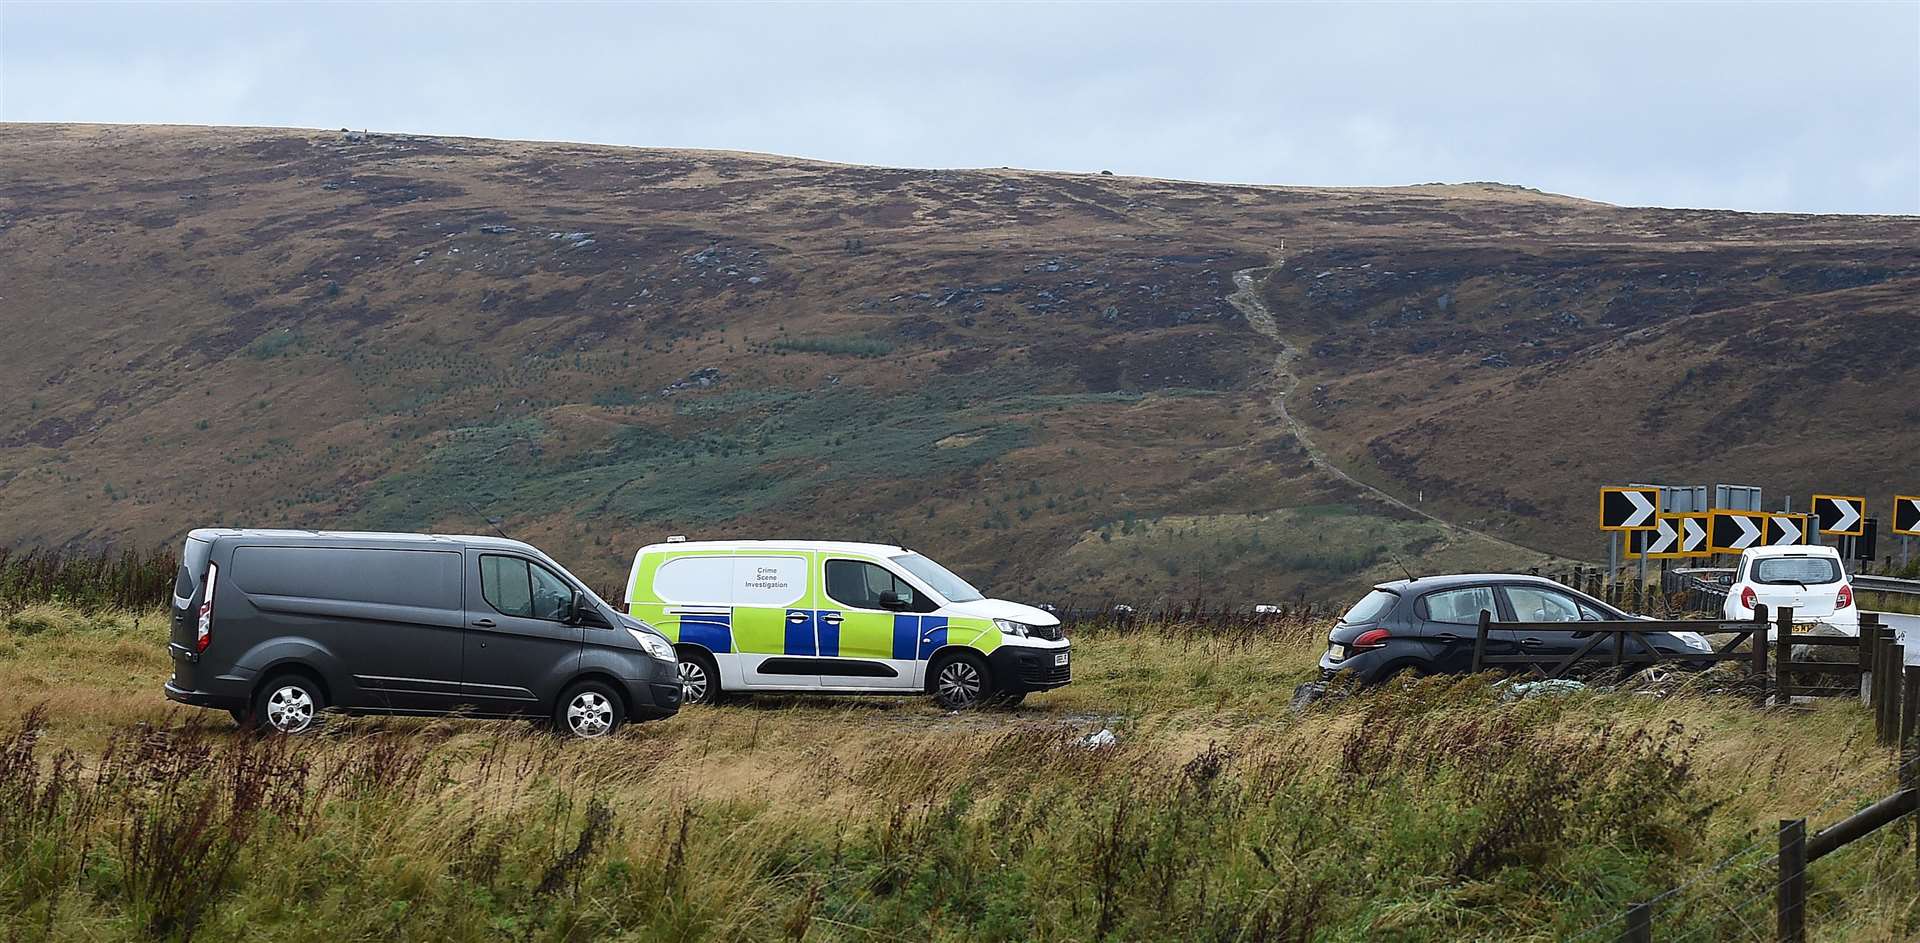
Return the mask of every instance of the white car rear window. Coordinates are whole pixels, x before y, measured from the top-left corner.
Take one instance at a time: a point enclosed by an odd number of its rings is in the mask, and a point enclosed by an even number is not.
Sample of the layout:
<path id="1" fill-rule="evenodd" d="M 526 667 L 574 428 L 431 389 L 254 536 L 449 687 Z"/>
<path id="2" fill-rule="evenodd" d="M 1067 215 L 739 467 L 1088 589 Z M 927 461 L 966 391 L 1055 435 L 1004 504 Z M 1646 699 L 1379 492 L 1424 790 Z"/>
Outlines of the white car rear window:
<path id="1" fill-rule="evenodd" d="M 1775 557 L 1756 559 L 1753 569 L 1753 581 L 1762 584 L 1817 584 L 1838 583 L 1843 577 L 1837 561 L 1824 557 Z"/>

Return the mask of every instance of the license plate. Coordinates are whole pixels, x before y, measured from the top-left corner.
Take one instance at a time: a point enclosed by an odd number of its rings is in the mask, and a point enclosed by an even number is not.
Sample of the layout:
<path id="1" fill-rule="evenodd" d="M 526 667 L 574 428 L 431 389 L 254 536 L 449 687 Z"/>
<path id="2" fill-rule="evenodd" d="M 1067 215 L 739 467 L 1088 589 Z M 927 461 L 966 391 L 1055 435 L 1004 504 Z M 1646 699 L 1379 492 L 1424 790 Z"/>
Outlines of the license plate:
<path id="1" fill-rule="evenodd" d="M 1061 666 L 1065 666 L 1069 664 L 1069 653 L 1059 653 L 1054 656 L 1054 664 L 1056 667 Z"/>
<path id="2" fill-rule="evenodd" d="M 1791 626 L 1791 634 L 1807 634 L 1811 632 L 1813 628 L 1813 623 L 1796 623 Z"/>
<path id="3" fill-rule="evenodd" d="M 1329 646 L 1328 654 L 1332 659 L 1337 661 L 1344 660 L 1346 653 L 1343 645 L 1335 644 Z"/>

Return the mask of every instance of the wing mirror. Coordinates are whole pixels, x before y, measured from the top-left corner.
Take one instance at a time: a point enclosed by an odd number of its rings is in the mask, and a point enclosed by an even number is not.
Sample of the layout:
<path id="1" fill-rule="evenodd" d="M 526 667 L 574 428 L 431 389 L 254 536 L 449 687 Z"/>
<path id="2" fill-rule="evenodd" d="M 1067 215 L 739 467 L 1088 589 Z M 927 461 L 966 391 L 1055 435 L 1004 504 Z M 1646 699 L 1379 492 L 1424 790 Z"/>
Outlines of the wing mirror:
<path id="1" fill-rule="evenodd" d="M 900 611 L 908 608 L 908 603 L 899 593 L 892 591 L 883 591 L 879 597 L 879 604 L 884 609 L 892 611 Z"/>
<path id="2" fill-rule="evenodd" d="M 580 625 L 598 628 L 611 628 L 596 606 L 592 605 L 582 593 L 575 591 L 569 599 L 565 622 L 571 625 Z"/>

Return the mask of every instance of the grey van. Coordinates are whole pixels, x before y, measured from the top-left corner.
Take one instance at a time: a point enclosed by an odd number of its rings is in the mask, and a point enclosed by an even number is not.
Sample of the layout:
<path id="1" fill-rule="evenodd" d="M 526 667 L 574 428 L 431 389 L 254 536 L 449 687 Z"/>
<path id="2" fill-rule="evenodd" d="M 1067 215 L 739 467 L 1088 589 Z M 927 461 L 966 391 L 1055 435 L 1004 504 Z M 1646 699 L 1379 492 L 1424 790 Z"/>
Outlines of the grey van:
<path id="1" fill-rule="evenodd" d="M 228 710 L 241 725 L 297 734 L 312 727 L 323 709 L 355 714 L 442 714 L 550 718 L 556 729 L 584 739 L 610 735 L 628 719 L 657 719 L 676 713 L 682 691 L 673 647 L 655 628 L 617 612 L 549 557 L 524 542 L 492 537 L 197 528 L 187 536 L 173 593 L 170 646 L 175 670 L 164 691 L 175 702 Z"/>

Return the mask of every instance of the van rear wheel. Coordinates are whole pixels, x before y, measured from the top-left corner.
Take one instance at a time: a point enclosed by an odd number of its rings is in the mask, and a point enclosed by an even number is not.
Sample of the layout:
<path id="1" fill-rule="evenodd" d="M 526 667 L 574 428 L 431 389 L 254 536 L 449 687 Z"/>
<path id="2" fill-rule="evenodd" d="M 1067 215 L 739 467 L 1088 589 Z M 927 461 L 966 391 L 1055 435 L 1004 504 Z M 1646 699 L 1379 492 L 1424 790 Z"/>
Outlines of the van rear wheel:
<path id="1" fill-rule="evenodd" d="M 245 727 L 288 735 L 302 734 L 313 729 L 326 705 L 320 686 L 310 678 L 299 674 L 282 674 L 270 680 L 257 690 L 250 714 L 235 718 Z"/>
<path id="2" fill-rule="evenodd" d="M 945 710 L 967 710 L 980 706 L 987 701 L 993 691 L 990 671 L 983 659 L 968 653 L 956 653 L 943 658 L 932 666 L 930 686 L 936 703 Z"/>
<path id="3" fill-rule="evenodd" d="M 679 649 L 679 673 L 683 690 L 682 705 L 712 704 L 718 701 L 723 693 L 719 683 L 717 667 L 712 657 L 702 650 L 691 648 Z"/>

